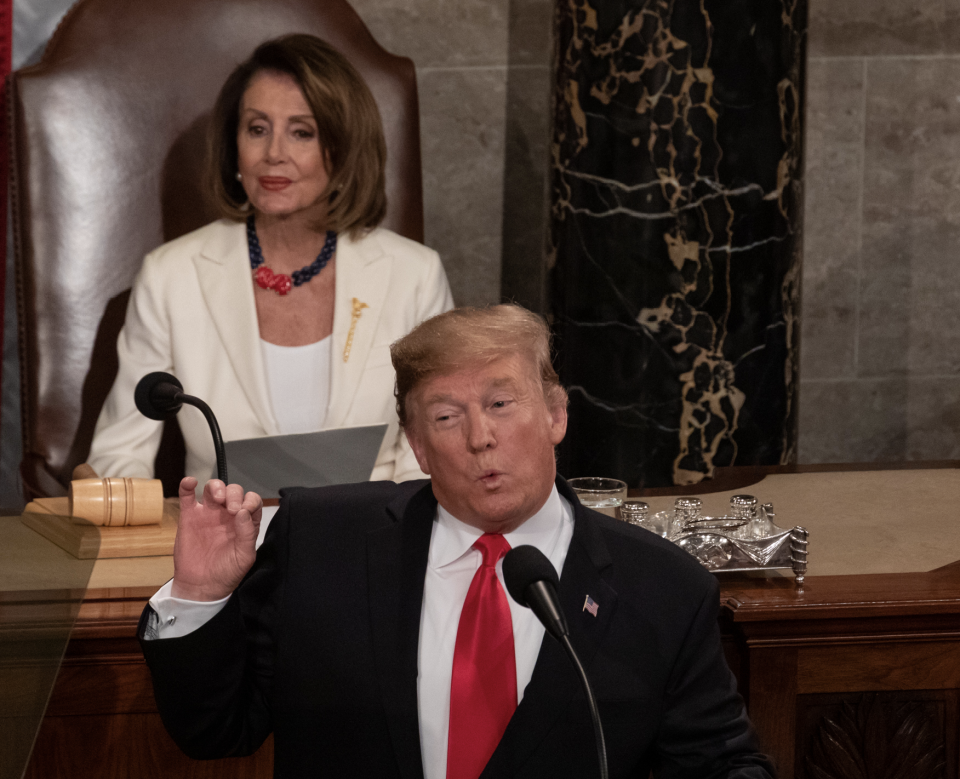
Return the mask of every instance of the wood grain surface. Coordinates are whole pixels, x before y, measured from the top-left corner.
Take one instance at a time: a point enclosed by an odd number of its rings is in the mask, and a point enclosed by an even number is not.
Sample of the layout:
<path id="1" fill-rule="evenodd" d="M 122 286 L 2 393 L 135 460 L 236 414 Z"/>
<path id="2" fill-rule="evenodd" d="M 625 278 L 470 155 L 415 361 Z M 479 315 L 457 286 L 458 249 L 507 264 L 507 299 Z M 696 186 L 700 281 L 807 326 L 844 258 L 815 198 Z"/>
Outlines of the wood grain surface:
<path id="1" fill-rule="evenodd" d="M 177 498 L 165 499 L 163 517 L 160 525 L 141 525 L 126 527 L 104 527 L 85 522 L 81 523 L 68 516 L 68 498 L 40 498 L 28 504 L 21 519 L 24 524 L 78 559 L 171 556 L 176 535 L 179 507 Z"/>

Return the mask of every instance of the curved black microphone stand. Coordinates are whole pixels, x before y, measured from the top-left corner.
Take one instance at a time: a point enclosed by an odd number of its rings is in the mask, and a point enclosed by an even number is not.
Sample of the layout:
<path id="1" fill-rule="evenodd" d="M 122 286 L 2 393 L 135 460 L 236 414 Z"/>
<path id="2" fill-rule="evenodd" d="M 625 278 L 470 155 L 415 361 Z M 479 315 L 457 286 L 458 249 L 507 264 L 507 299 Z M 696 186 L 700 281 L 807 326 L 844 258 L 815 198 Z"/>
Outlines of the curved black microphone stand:
<path id="1" fill-rule="evenodd" d="M 183 403 L 196 407 L 204 416 L 210 429 L 216 454 L 218 478 L 226 484 L 228 480 L 226 457 L 222 435 L 214 413 L 203 400 L 185 393 L 179 380 L 171 374 L 163 372 L 153 372 L 141 378 L 135 390 L 134 397 L 136 406 L 141 413 L 151 419 L 162 421 L 173 417 L 179 412 Z"/>
<path id="2" fill-rule="evenodd" d="M 208 405 L 202 399 L 180 392 L 177 397 L 181 402 L 198 408 L 203 414 L 210 428 L 216 454 L 218 478 L 228 485 L 228 473 L 223 438 L 216 417 Z"/>
<path id="3" fill-rule="evenodd" d="M 567 635 L 563 635 L 560 642 L 578 673 L 584 691 L 586 695 L 594 730 L 601 779 L 608 779 L 609 775 L 605 741 L 598 708 L 596 700 L 584 669 Z"/>
<path id="4" fill-rule="evenodd" d="M 542 552 L 534 546 L 522 545 L 510 550 L 503 559 L 503 575 L 508 592 L 517 603 L 532 610 L 548 632 L 560 643 L 577 672 L 586 697 L 594 729 L 601 779 L 609 779 L 605 740 L 597 703 L 587 676 L 569 638 L 569 627 L 558 600 L 559 577 L 554 567 Z"/>

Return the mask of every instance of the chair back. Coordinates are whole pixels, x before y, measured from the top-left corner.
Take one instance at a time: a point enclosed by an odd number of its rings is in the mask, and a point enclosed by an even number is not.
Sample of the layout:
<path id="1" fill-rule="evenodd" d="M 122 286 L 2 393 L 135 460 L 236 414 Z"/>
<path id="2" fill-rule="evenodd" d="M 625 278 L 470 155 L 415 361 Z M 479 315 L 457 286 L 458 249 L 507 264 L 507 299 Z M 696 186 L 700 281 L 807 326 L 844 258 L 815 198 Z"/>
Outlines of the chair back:
<path id="1" fill-rule="evenodd" d="M 379 106 L 388 146 L 386 227 L 418 241 L 423 237 L 422 192 L 416 79 L 413 62 L 384 51 L 344 0 L 81 0 L 66 15 L 38 64 L 11 74 L 10 114 L 13 155 L 11 188 L 19 319 L 23 453 L 21 468 L 26 498 L 63 494 L 74 466 L 87 457 L 97 417 L 117 371 L 116 339 L 124 319 L 129 289 L 147 251 L 217 218 L 201 184 L 206 132 L 216 95 L 231 70 L 265 40 L 291 32 L 314 33 L 341 51 L 364 76 Z M 169 486 L 182 475 L 182 440 L 175 425 L 168 425 L 156 467 Z"/>

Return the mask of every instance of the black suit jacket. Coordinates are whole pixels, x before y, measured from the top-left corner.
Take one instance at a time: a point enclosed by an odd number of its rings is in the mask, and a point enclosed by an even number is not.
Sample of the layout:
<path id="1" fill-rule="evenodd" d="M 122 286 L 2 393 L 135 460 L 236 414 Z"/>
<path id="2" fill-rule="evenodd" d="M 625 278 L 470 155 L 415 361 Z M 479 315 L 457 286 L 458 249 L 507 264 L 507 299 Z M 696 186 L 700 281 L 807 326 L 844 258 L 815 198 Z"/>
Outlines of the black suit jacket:
<path id="1" fill-rule="evenodd" d="M 218 616 L 187 637 L 141 642 L 153 676 L 158 707 L 172 737 L 189 756 L 210 758 L 251 753 L 274 732 L 276 777 L 364 777 L 412 779 L 422 778 L 417 689 L 419 627 L 428 548 L 437 504 L 428 482 L 378 483 L 286 492 L 252 570 Z M 663 777 L 760 779 L 773 774 L 765 758 L 757 752 L 750 724 L 723 655 L 717 624 L 718 583 L 687 554 L 652 534 L 583 508 L 560 478 L 557 487 L 575 508 L 575 528 L 561 576 L 559 597 L 571 628 L 571 640 L 593 684 L 605 731 L 611 777 Z M 575 672 L 558 643 L 546 635 L 530 683 L 481 779 L 598 776 L 594 733 Z M 587 594 L 599 605 L 596 617 L 582 609 Z"/>

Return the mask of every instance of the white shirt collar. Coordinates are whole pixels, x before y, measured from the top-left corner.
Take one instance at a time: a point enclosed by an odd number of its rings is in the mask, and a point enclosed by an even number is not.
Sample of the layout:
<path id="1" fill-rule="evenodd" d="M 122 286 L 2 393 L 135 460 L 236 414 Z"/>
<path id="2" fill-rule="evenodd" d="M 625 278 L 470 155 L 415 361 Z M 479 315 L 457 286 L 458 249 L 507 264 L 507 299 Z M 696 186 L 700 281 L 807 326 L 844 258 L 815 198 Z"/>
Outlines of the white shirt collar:
<path id="1" fill-rule="evenodd" d="M 476 541 L 484 532 L 459 520 L 438 503 L 437 517 L 429 550 L 428 564 L 431 568 L 439 569 L 457 561 L 470 551 Z M 549 556 L 559 537 L 563 520 L 568 512 L 564 512 L 560 496 L 554 484 L 545 504 L 532 516 L 513 531 L 504 536 L 512 548 L 525 544 L 535 546 Z"/>

